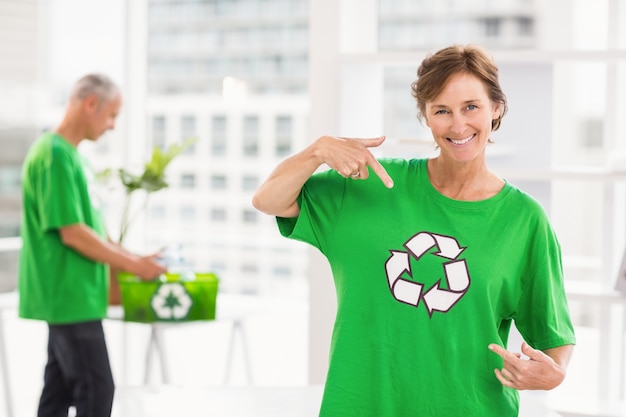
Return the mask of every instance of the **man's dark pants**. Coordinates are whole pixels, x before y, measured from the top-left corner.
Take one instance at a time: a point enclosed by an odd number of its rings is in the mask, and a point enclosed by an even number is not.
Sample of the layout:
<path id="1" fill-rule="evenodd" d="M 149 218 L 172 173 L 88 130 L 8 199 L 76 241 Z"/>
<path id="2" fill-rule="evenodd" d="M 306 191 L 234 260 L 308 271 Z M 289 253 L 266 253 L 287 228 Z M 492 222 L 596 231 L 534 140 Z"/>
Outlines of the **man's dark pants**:
<path id="1" fill-rule="evenodd" d="M 76 410 L 76 417 L 110 417 L 115 388 L 103 329 L 101 320 L 80 323 L 56 325 L 49 324 L 48 359 L 44 373 L 44 384 L 38 410 L 38 417 L 67 417 L 69 407 L 74 406 Z"/>

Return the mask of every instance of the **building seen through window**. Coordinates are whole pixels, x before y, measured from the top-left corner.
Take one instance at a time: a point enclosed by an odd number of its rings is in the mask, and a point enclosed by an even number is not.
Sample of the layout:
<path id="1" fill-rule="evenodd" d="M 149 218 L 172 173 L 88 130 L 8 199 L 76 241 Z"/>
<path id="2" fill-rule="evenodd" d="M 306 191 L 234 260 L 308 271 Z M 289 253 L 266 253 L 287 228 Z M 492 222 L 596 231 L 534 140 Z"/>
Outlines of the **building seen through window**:
<path id="1" fill-rule="evenodd" d="M 293 137 L 294 134 L 293 129 L 292 118 L 287 115 L 280 115 L 276 117 L 276 157 L 285 157 L 292 153 L 292 149 Z"/>
<path id="2" fill-rule="evenodd" d="M 258 143 L 259 139 L 259 120 L 258 116 L 251 116 L 249 115 L 244 117 L 243 122 L 243 154 L 246 156 L 257 156 L 259 147 Z"/>
<path id="3" fill-rule="evenodd" d="M 180 187 L 183 188 L 192 189 L 196 187 L 196 178 L 195 174 L 183 174 L 181 177 Z"/>
<path id="4" fill-rule="evenodd" d="M 193 138 L 197 138 L 196 125 L 196 120 L 195 116 L 191 115 L 184 115 L 181 119 L 181 137 L 180 142 L 183 142 L 188 139 Z M 190 155 L 194 154 L 196 150 L 196 143 L 192 143 L 185 151 L 185 154 Z"/>
<path id="5" fill-rule="evenodd" d="M 211 156 L 224 156 L 226 153 L 228 147 L 227 142 L 227 120 L 226 116 L 216 115 L 212 117 L 211 130 L 209 139 L 211 143 Z"/>

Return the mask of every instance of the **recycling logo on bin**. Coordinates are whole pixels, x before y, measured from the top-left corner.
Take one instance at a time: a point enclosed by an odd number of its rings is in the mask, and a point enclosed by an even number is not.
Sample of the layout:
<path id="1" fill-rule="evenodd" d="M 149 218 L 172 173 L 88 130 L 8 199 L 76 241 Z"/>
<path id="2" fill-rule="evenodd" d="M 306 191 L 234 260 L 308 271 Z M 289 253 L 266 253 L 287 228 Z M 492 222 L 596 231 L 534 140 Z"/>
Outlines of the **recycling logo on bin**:
<path id="1" fill-rule="evenodd" d="M 459 255 L 467 248 L 459 246 L 455 238 L 426 232 L 420 232 L 412 237 L 403 245 L 408 252 L 390 250 L 391 254 L 385 264 L 386 273 L 391 293 L 398 301 L 417 307 L 422 300 L 431 318 L 434 311 L 447 312 L 459 301 L 468 290 L 470 285 L 470 278 L 465 259 L 458 259 Z M 419 282 L 419 278 L 412 273 L 410 263 L 410 255 L 418 261 L 426 255 L 435 256 L 450 260 L 443 263 L 443 267 L 447 288 L 442 288 L 440 278 L 430 289 L 424 290 L 424 284 Z M 401 277 L 406 272 L 417 280 L 411 281 Z M 439 250 L 428 254 L 428 252 L 435 247 Z"/>
<path id="2" fill-rule="evenodd" d="M 158 318 L 164 320 L 177 320 L 184 319 L 188 314 L 193 303 L 192 299 L 182 284 L 178 283 L 162 283 L 158 288 L 151 300 L 151 306 Z"/>

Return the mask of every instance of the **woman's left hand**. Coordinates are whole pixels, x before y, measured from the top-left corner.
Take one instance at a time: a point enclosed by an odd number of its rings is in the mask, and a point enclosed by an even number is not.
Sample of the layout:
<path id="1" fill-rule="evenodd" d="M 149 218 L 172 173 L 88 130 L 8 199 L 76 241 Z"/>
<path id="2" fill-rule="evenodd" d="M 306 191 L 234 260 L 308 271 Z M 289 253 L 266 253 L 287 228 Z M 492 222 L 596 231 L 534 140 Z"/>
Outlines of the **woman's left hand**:
<path id="1" fill-rule="evenodd" d="M 500 356 L 504 361 L 503 368 L 494 370 L 496 378 L 505 386 L 519 390 L 550 390 L 561 384 L 565 377 L 567 364 L 573 349 L 573 345 L 566 345 L 544 351 L 533 349 L 526 342 L 522 342 L 522 352 L 528 359 L 522 358 L 520 353 L 513 353 L 496 344 L 490 344 L 489 349 Z"/>

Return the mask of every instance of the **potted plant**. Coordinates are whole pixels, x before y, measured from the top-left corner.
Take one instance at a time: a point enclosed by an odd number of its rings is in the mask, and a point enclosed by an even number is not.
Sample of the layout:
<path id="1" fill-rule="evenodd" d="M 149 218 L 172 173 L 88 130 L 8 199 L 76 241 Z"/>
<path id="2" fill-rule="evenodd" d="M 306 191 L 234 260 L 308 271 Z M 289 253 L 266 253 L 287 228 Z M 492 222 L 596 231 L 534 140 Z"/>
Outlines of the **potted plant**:
<path id="1" fill-rule="evenodd" d="M 147 206 L 150 195 L 169 186 L 165 178 L 165 170 L 175 157 L 176 158 L 198 139 L 191 137 L 179 144 L 173 144 L 163 151 L 160 147 L 155 146 L 150 160 L 144 166 L 142 174 L 135 174 L 124 168 L 117 169 L 117 176 L 125 190 L 125 198 L 117 242 L 120 246 L 126 237 L 130 227 L 135 219 L 144 211 Z M 121 300 L 120 290 L 117 275 L 118 271 L 111 268 L 110 287 L 110 293 L 109 300 L 110 304 L 120 304 Z M 144 199 L 141 208 L 135 212 L 131 214 L 131 201 L 140 189 L 144 192 Z M 109 180 L 113 175 L 113 170 L 109 168 L 98 174 L 98 178 L 103 181 Z"/>

